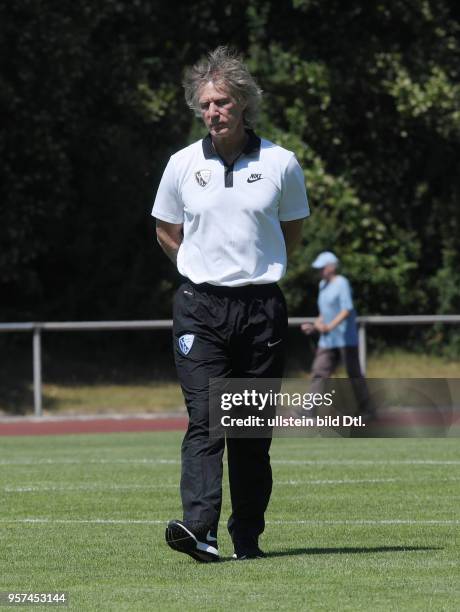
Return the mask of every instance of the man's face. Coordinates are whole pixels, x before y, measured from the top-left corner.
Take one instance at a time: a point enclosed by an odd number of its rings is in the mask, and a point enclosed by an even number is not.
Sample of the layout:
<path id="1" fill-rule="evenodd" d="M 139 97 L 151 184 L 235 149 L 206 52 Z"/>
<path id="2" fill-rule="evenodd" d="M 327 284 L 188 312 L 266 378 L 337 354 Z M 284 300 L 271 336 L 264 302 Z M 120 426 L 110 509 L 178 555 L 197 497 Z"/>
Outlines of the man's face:
<path id="1" fill-rule="evenodd" d="M 322 268 L 321 267 L 320 273 L 322 278 L 326 280 L 329 280 L 335 275 L 336 271 L 336 265 L 334 264 L 327 264 L 327 265 Z"/>
<path id="2" fill-rule="evenodd" d="M 230 138 L 243 128 L 243 112 L 245 107 L 234 100 L 229 93 L 227 88 L 223 85 L 217 85 L 210 81 L 201 89 L 199 99 L 199 106 L 203 120 L 212 137 L 217 138 Z"/>

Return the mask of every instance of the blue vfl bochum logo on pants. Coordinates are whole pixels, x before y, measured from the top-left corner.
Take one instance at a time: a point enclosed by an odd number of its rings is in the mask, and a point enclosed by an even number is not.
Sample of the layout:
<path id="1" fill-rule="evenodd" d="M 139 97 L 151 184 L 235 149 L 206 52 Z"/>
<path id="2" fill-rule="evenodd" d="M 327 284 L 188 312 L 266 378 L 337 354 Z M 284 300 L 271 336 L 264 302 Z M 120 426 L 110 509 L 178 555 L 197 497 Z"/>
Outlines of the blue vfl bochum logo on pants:
<path id="1" fill-rule="evenodd" d="M 187 355 L 190 351 L 192 347 L 195 337 L 195 335 L 191 334 L 186 334 L 182 336 L 181 336 L 178 341 L 179 347 L 181 351 L 184 355 Z"/>

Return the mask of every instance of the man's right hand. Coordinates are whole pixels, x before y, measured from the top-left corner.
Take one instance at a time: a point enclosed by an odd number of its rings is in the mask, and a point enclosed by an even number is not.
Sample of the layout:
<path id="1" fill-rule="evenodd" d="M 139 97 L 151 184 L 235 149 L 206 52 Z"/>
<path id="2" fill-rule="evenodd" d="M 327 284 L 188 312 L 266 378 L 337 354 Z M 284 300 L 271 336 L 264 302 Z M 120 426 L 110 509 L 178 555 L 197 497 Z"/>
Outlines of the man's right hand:
<path id="1" fill-rule="evenodd" d="M 315 332 L 315 328 L 313 324 L 311 323 L 302 323 L 300 327 L 302 332 L 307 335 L 309 335 Z"/>

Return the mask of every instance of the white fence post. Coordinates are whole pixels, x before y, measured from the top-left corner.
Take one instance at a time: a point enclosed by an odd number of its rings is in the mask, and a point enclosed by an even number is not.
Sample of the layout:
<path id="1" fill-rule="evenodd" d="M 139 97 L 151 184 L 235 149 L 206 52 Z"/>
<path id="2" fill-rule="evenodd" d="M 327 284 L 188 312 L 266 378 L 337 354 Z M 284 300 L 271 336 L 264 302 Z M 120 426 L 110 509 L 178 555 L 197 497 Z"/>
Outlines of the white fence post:
<path id="1" fill-rule="evenodd" d="M 366 334 L 366 324 L 362 322 L 359 325 L 358 333 L 359 351 L 359 358 L 361 370 L 363 375 L 367 374 L 366 373 L 367 359 Z"/>
<path id="2" fill-rule="evenodd" d="M 35 416 L 40 417 L 42 416 L 42 367 L 41 344 L 41 330 L 40 326 L 36 325 L 33 330 L 33 378 L 34 400 L 34 408 Z"/>
<path id="3" fill-rule="evenodd" d="M 42 330 L 49 331 L 66 331 L 134 329 L 141 330 L 150 329 L 155 330 L 172 328 L 172 320 L 139 320 L 135 321 L 96 321 L 74 322 L 26 322 L 0 323 L 0 332 L 33 332 L 33 370 L 34 410 L 36 416 L 42 416 L 42 371 L 41 334 Z M 366 343 L 366 325 L 413 325 L 441 323 L 446 324 L 460 324 L 460 314 L 455 315 L 429 315 L 375 316 L 358 317 L 359 330 L 358 335 L 360 364 L 363 374 L 366 373 L 367 350 Z M 307 321 L 313 323 L 314 317 L 290 317 L 288 326 L 297 327 Z"/>

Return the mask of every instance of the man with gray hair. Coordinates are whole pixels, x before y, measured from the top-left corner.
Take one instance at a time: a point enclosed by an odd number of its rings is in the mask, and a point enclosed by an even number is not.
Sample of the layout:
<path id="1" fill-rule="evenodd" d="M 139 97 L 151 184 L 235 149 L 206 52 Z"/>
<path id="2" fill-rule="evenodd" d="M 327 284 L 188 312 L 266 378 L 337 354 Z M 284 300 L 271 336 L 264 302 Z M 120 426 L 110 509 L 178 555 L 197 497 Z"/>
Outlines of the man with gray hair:
<path id="1" fill-rule="evenodd" d="M 224 47 L 219 47 L 186 72 L 184 83 L 186 101 L 192 110 L 203 119 L 209 135 L 171 156 L 158 188 L 152 213 L 156 220 L 158 243 L 185 279 L 174 296 L 173 327 L 175 362 L 190 419 L 182 445 L 181 489 L 183 520 L 170 520 L 166 529 L 166 541 L 171 548 L 203 562 L 218 561 L 217 531 L 222 499 L 222 459 L 226 439 L 209 437 L 209 379 L 214 378 L 282 378 L 287 320 L 286 304 L 277 283 L 285 273 L 288 255 L 300 240 L 302 221 L 309 213 L 303 173 L 293 153 L 257 136 L 253 130 L 262 92 L 239 57 Z M 228 438 L 227 449 L 232 513 L 227 524 L 237 560 L 262 557 L 258 538 L 264 529 L 264 515 L 271 494 L 272 482 L 269 452 L 271 438 Z"/>

